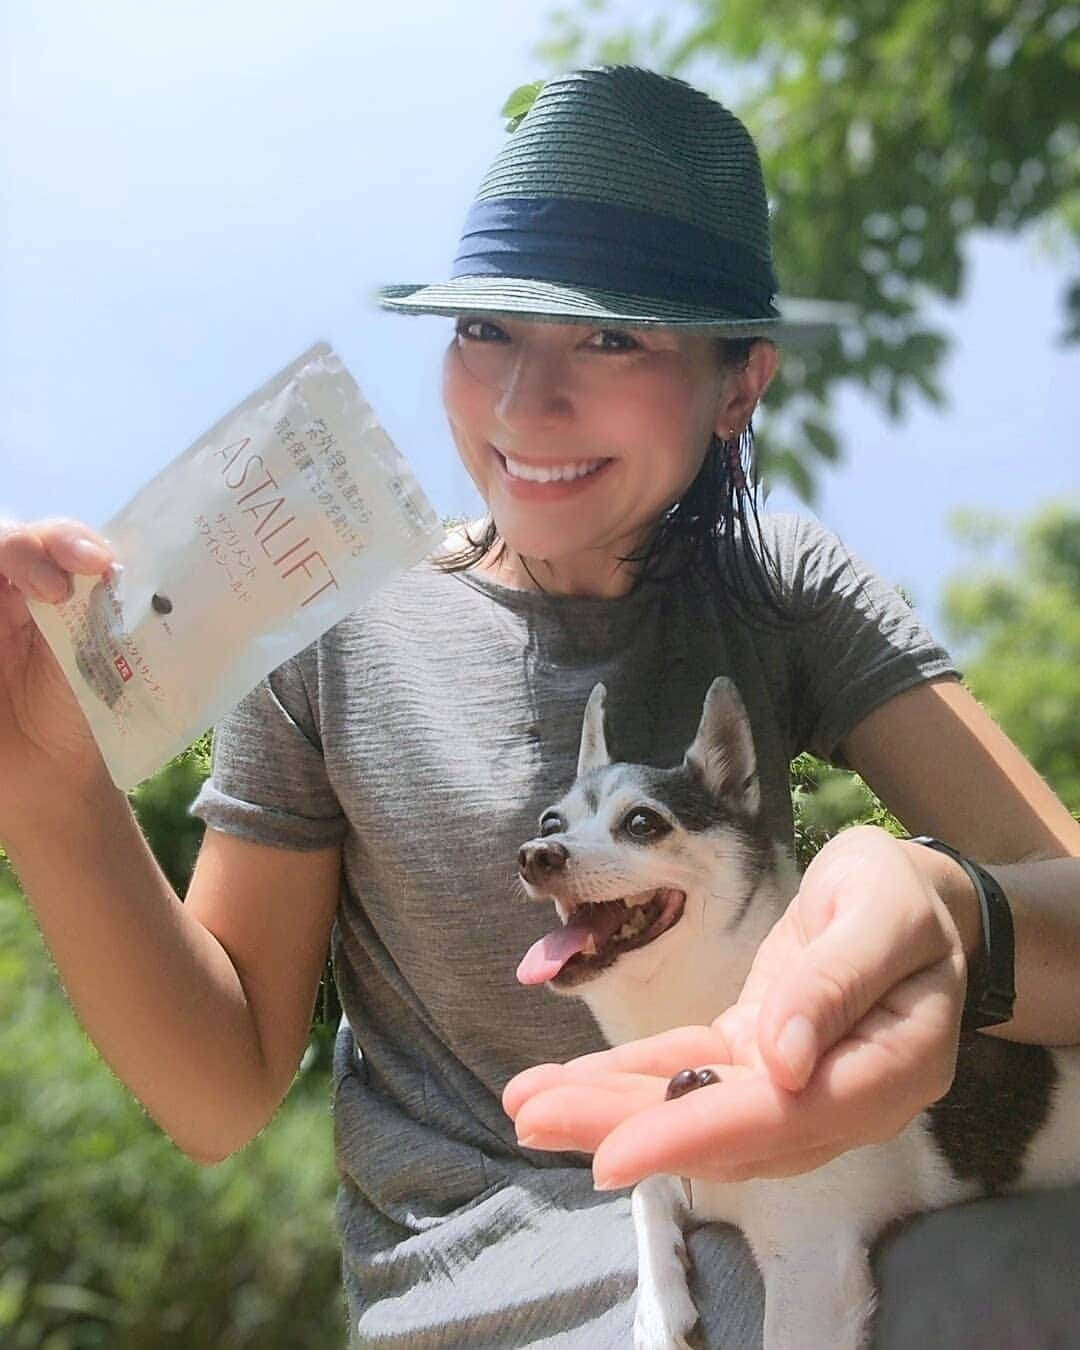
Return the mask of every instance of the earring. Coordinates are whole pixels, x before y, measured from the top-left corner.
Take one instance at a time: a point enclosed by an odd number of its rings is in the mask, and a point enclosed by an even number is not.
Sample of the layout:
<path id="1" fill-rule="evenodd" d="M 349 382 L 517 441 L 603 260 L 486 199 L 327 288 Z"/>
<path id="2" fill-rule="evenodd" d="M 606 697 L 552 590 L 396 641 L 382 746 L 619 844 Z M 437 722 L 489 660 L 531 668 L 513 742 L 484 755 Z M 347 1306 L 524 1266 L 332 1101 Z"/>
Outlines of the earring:
<path id="1" fill-rule="evenodd" d="M 733 427 L 728 430 L 726 443 L 727 447 L 729 469 L 738 490 L 745 491 L 747 486 L 747 482 L 741 459 L 740 449 L 741 447 L 742 433 L 737 433 Z"/>

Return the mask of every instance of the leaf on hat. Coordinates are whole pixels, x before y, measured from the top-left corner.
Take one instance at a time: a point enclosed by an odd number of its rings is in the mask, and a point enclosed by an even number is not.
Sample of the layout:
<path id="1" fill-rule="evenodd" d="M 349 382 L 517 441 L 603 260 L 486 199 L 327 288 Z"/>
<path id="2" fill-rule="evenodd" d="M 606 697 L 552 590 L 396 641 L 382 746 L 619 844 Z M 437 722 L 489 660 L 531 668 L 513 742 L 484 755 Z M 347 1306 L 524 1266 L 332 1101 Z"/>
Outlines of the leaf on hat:
<path id="1" fill-rule="evenodd" d="M 506 129 L 509 133 L 514 131 L 527 114 L 546 81 L 539 80 L 518 87 L 507 98 L 501 110 L 501 115 L 510 119 L 507 123 Z"/>

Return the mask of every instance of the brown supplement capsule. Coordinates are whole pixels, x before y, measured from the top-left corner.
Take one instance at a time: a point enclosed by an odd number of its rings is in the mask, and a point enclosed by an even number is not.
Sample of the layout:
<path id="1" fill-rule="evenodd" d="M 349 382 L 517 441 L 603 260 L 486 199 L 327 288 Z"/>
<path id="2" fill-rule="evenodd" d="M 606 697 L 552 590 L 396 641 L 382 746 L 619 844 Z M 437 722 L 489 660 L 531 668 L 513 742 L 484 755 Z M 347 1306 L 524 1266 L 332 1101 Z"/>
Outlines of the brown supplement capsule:
<path id="1" fill-rule="evenodd" d="M 666 1091 L 665 1100 L 671 1100 L 685 1095 L 689 1092 L 721 1081 L 719 1075 L 709 1068 L 701 1069 L 684 1069 L 671 1078 Z"/>
<path id="2" fill-rule="evenodd" d="M 171 601 L 168 597 L 155 593 L 152 597 L 151 605 L 154 611 L 162 615 L 166 615 L 172 612 L 173 606 Z"/>

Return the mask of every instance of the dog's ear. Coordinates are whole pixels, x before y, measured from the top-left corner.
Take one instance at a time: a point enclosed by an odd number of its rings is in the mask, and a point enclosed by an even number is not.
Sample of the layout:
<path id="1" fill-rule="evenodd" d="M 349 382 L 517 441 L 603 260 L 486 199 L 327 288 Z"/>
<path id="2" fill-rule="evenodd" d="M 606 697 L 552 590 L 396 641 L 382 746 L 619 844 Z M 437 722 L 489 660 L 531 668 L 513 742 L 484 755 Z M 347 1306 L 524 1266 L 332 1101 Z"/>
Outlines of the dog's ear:
<path id="1" fill-rule="evenodd" d="M 597 683 L 592 690 L 585 709 L 577 772 L 578 778 L 582 777 L 591 770 L 602 767 L 611 762 L 606 743 L 604 708 L 607 688 L 601 683 Z"/>
<path id="2" fill-rule="evenodd" d="M 750 814 L 756 814 L 760 805 L 760 790 L 750 722 L 740 695 L 734 683 L 726 677 L 718 677 L 712 683 L 705 697 L 702 715 L 694 741 L 685 753 L 684 764 L 701 777 L 711 794 L 737 803 Z"/>

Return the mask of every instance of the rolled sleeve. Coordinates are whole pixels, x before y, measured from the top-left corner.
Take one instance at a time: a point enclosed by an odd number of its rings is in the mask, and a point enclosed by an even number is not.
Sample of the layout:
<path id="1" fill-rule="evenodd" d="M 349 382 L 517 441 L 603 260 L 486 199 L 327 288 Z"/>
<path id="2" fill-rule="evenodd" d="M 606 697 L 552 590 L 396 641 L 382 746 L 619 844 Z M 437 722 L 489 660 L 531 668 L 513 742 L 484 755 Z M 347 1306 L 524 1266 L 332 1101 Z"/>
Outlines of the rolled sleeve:
<path id="1" fill-rule="evenodd" d="M 347 821 L 327 775 L 320 739 L 302 676 L 294 657 L 266 677 L 214 728 L 212 772 L 188 810 L 210 827 L 270 845 L 303 851 L 340 844 L 347 831 Z"/>

